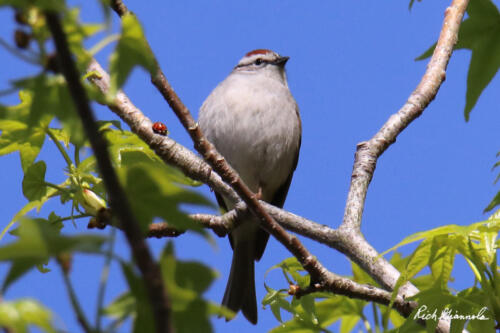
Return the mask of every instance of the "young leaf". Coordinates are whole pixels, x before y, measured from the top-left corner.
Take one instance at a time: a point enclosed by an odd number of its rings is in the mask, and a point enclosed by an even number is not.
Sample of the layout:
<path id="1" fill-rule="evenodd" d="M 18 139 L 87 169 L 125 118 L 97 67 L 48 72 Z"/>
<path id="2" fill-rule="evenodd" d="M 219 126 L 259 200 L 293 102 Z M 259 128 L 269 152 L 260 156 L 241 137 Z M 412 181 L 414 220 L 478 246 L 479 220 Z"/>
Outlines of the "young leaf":
<path id="1" fill-rule="evenodd" d="M 136 17 L 132 13 L 128 13 L 121 18 L 122 28 L 122 34 L 115 50 L 110 59 L 110 79 L 111 81 L 110 94 L 115 95 L 118 90 L 123 86 L 132 70 L 136 66 L 140 66 L 147 70 L 150 74 L 154 74 L 157 66 L 156 61 L 146 40 L 141 26 Z"/>
<path id="2" fill-rule="evenodd" d="M 24 196 L 30 201 L 39 200 L 44 197 L 47 193 L 47 186 L 45 185 L 45 181 L 46 165 L 44 161 L 40 161 L 33 164 L 29 167 L 24 176 L 22 183 L 22 187 Z"/>

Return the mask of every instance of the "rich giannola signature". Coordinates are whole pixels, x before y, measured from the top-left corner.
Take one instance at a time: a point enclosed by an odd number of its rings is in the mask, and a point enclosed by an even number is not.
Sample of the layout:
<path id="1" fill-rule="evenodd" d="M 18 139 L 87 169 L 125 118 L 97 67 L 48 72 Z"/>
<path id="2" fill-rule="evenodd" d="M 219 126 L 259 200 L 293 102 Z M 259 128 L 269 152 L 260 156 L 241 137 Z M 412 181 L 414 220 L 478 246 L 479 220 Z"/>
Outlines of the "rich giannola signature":
<path id="1" fill-rule="evenodd" d="M 448 307 L 444 308 L 439 312 L 437 308 L 430 309 L 425 305 L 421 305 L 418 309 L 413 318 L 413 319 L 430 320 L 489 320 L 489 317 L 485 316 L 489 308 L 485 307 L 481 308 L 478 312 L 474 313 L 462 313 L 458 311 Z"/>

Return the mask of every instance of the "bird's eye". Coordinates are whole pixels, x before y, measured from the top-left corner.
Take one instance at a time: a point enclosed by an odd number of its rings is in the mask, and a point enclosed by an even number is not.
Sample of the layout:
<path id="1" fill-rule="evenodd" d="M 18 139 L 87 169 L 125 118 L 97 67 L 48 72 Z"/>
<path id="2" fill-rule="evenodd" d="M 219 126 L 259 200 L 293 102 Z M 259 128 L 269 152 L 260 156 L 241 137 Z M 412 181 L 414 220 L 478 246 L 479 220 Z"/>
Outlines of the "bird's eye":
<path id="1" fill-rule="evenodd" d="M 264 62 L 263 61 L 261 58 L 259 58 L 255 60 L 255 65 L 259 66 L 260 65 Z"/>

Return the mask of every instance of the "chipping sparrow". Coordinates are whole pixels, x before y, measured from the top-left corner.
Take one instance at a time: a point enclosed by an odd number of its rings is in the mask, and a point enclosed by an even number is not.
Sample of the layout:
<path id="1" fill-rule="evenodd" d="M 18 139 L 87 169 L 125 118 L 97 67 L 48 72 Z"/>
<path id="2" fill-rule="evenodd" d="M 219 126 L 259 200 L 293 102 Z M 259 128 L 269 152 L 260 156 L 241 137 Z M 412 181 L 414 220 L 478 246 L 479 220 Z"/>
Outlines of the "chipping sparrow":
<path id="1" fill-rule="evenodd" d="M 259 194 L 261 199 L 279 207 L 283 206 L 298 159 L 301 137 L 301 123 L 297 105 L 289 90 L 284 67 L 289 58 L 281 56 L 270 50 L 259 49 L 247 53 L 240 61 L 227 78 L 214 89 L 202 105 L 199 115 L 199 124 L 206 137 L 225 158 L 251 190 Z M 222 304 L 235 312 L 241 310 L 246 318 L 253 324 L 257 324 L 257 311 L 254 276 L 254 260 L 260 260 L 270 235 L 258 226 L 259 221 L 254 217 L 247 217 L 229 236 L 230 243 L 234 251 L 230 275 L 223 299 Z M 218 203 L 226 210 L 233 208 L 228 201 L 216 193 Z"/>

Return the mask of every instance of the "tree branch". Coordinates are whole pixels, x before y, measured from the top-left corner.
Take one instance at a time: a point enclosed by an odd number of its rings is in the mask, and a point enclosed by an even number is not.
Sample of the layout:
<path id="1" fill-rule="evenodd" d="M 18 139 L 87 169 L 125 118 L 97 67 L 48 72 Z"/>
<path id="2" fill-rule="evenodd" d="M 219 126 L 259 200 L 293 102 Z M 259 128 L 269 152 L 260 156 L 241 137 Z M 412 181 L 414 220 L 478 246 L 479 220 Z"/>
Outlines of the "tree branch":
<path id="1" fill-rule="evenodd" d="M 343 221 L 338 230 L 346 236 L 344 246 L 341 251 L 345 253 L 381 284 L 393 288 L 400 274 L 381 260 L 378 265 L 375 260 L 378 256 L 377 252 L 365 241 L 360 229 L 367 191 L 375 170 L 378 158 L 395 142 L 398 135 L 413 121 L 420 116 L 428 105 L 435 97 L 442 83 L 445 79 L 446 68 L 458 38 L 459 28 L 468 4 L 469 0 L 453 0 L 451 5 L 446 9 L 444 21 L 436 47 L 427 67 L 426 71 L 420 82 L 401 109 L 390 117 L 383 126 L 369 141 L 361 142 L 357 145 L 350 186 L 346 203 Z M 419 291 L 408 283 L 400 290 L 400 294 L 411 296 Z M 438 331 L 448 331 L 450 323 L 441 320 L 438 325 Z M 388 272 L 394 270 L 393 274 L 379 274 L 379 268 Z"/>
<path id="2" fill-rule="evenodd" d="M 86 134 L 90 142 L 109 197 L 111 206 L 124 230 L 136 263 L 141 271 L 154 314 L 156 329 L 157 333 L 172 332 L 172 323 L 170 319 L 170 303 L 163 282 L 159 267 L 154 261 L 148 247 L 143 238 L 139 225 L 133 215 L 124 192 L 110 161 L 106 142 L 98 131 L 93 113 L 90 107 L 87 95 L 80 81 L 80 77 L 70 53 L 68 44 L 57 13 L 49 11 L 45 13 L 48 26 L 53 36 L 59 62 L 77 111 L 80 117 Z"/>
<path id="3" fill-rule="evenodd" d="M 367 189 L 375 168 L 376 160 L 388 147 L 410 122 L 419 116 L 434 97 L 444 77 L 444 71 L 453 47 L 461 20 L 467 4 L 467 0 L 455 0 L 447 10 L 442 32 L 435 53 L 421 82 L 404 107 L 389 119 L 379 132 L 369 141 L 358 145 L 343 223 L 339 229 L 335 230 L 281 210 L 266 203 L 259 202 L 272 216 L 288 229 L 325 244 L 340 251 L 357 263 L 385 288 L 392 290 L 399 276 L 399 272 L 383 258 L 376 259 L 379 254 L 364 238 L 359 229 Z M 187 149 L 170 139 L 154 135 L 151 130 L 152 123 L 137 109 L 129 101 L 121 91 L 114 102 L 121 101 L 123 105 L 118 103 L 111 107 L 123 120 L 169 164 L 179 167 L 186 174 L 194 179 L 200 180 L 224 195 L 233 194 L 232 198 L 236 203 L 239 198 L 211 169 Z M 151 79 L 158 87 L 163 96 L 182 113 L 187 111 L 173 91 L 161 71 Z M 400 295 L 414 295 L 419 291 L 409 283 L 400 289 Z M 198 131 L 194 122 L 184 121 L 189 133 Z M 120 15 L 126 12 L 126 8 L 121 1 L 111 1 L 125 9 Z M 106 83 L 101 82 L 101 91 L 107 91 Z M 330 291 L 334 291 L 335 286 L 329 285 Z M 245 205 L 239 202 L 244 210 Z M 90 71 L 95 70 L 91 65 Z M 101 72 L 105 72 L 99 66 Z M 428 92 L 434 90 L 433 94 Z"/>
<path id="4" fill-rule="evenodd" d="M 341 229 L 351 229 L 359 232 L 367 190 L 373 176 L 378 158 L 386 151 L 389 146 L 395 142 L 398 135 L 413 121 L 420 116 L 427 106 L 435 97 L 442 83 L 445 79 L 446 68 L 457 40 L 459 28 L 468 4 L 469 0 L 453 0 L 452 4 L 446 10 L 442 29 L 432 57 L 427 65 L 427 69 L 416 89 L 412 92 L 407 101 L 399 111 L 391 116 L 379 131 L 369 140 L 358 144 L 351 178 L 351 182 Z"/>
<path id="5" fill-rule="evenodd" d="M 191 219 L 206 228 L 212 229 L 217 235 L 221 237 L 225 236 L 235 227 L 239 224 L 238 213 L 235 209 L 221 216 L 206 214 L 192 214 L 188 215 Z M 185 233 L 185 231 L 172 226 L 166 222 L 157 222 L 149 225 L 148 230 L 145 236 L 153 238 L 173 237 L 177 237 Z M 101 209 L 97 216 L 91 218 L 87 226 L 88 229 L 103 229 L 108 225 L 120 229 L 124 228 L 120 225 L 113 224 L 113 215 L 111 209 Z"/>
<path id="6" fill-rule="evenodd" d="M 323 284 L 312 284 L 305 290 L 300 290 L 295 294 L 299 297 L 310 293 L 326 291 L 334 293 L 339 295 L 343 295 L 351 298 L 355 298 L 388 306 L 391 302 L 392 293 L 382 289 L 369 285 L 363 284 L 359 284 L 347 278 L 335 276 L 336 282 L 330 285 L 330 281 L 327 281 Z M 392 307 L 396 309 L 403 317 L 408 317 L 417 306 L 418 304 L 413 301 L 407 301 L 399 294 L 394 300 Z M 341 288 L 338 287 L 340 284 Z"/>

